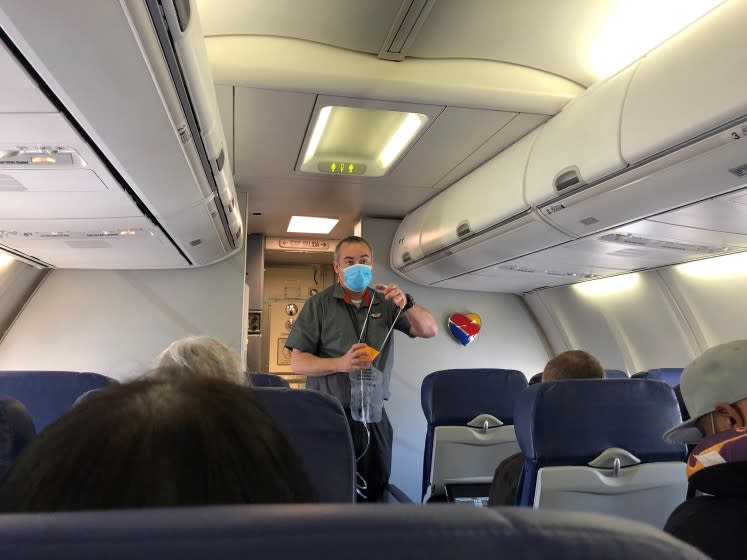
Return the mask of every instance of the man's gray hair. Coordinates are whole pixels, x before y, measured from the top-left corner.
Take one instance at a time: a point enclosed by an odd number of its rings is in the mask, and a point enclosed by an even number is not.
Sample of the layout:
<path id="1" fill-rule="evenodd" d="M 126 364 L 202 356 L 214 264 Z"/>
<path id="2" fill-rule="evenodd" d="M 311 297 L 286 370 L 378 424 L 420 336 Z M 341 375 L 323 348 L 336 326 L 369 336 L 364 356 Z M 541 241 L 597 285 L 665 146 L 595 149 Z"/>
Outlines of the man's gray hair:
<path id="1" fill-rule="evenodd" d="M 219 378 L 243 385 L 249 384 L 247 378 L 242 369 L 238 358 L 232 350 L 216 338 L 205 336 L 191 336 L 173 342 L 159 355 L 154 376 L 164 378 L 200 377 Z"/>

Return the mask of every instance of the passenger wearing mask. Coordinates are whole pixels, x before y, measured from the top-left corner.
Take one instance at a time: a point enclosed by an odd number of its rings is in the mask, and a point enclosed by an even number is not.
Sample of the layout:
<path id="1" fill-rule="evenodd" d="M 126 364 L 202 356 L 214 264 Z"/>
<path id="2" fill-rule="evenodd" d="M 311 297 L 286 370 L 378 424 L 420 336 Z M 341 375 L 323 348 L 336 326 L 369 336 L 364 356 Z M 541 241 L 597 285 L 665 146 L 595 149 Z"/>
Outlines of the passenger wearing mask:
<path id="1" fill-rule="evenodd" d="M 246 385 L 250 384 L 240 364 L 239 359 L 234 352 L 218 339 L 206 336 L 190 336 L 172 342 L 159 356 L 156 365 L 156 369 L 153 373 L 165 379 L 174 379 L 186 376 L 197 376 L 224 379 L 239 384 Z"/>
<path id="2" fill-rule="evenodd" d="M 560 354 L 547 363 L 541 375 L 540 383 L 573 379 L 605 379 L 605 372 L 598 360 L 590 354 L 581 350 L 570 350 Z M 525 459 L 523 453 L 519 452 L 503 460 L 496 469 L 489 494 L 489 506 L 515 505 L 517 489 Z"/>
<path id="3" fill-rule="evenodd" d="M 374 263 L 373 251 L 367 241 L 360 237 L 352 236 L 340 241 L 336 247 L 333 264 L 339 283 L 313 296 L 305 303 L 286 341 L 286 348 L 291 350 L 291 367 L 294 373 L 307 376 L 306 388 L 323 392 L 338 399 L 347 413 L 356 452 L 358 473 L 367 482 L 367 490 L 359 492 L 369 501 L 378 501 L 385 491 L 391 469 L 392 428 L 384 410 L 381 421 L 370 425 L 370 441 L 367 427 L 352 420 L 350 411 L 351 391 L 349 372 L 369 368 L 372 364 L 383 372 L 383 398 L 388 398 L 393 355 L 392 328 L 414 337 L 430 338 L 438 334 L 434 318 L 428 310 L 415 303 L 412 297 L 395 284 L 377 284 L 370 288 Z M 368 347 L 378 351 L 378 356 L 371 356 Z"/>
<path id="4" fill-rule="evenodd" d="M 284 435 L 250 389 L 243 389 L 225 380 L 194 377 L 173 381 L 150 378 L 105 388 L 79 404 L 45 429 L 22 453 L 0 487 L 0 512 L 67 511 L 257 503 L 288 503 L 313 501 L 314 493 L 301 461 Z"/>
<path id="5" fill-rule="evenodd" d="M 688 459 L 687 474 L 690 485 L 702 495 L 686 500 L 670 516 L 664 529 L 676 537 L 700 549 L 715 560 L 741 559 L 745 557 L 742 542 L 743 533 L 747 523 L 747 340 L 737 340 L 708 349 L 684 369 L 679 387 L 690 419 L 669 430 L 664 436 L 670 442 L 696 444 Z"/>

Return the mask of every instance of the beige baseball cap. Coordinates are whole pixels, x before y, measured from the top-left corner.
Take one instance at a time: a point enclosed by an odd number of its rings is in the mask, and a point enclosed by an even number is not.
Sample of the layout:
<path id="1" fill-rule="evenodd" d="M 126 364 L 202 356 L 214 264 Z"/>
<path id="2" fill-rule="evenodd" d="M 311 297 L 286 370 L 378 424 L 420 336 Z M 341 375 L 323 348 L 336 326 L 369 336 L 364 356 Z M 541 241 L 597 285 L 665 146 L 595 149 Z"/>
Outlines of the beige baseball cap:
<path id="1" fill-rule="evenodd" d="M 747 397 L 747 340 L 738 340 L 713 347 L 707 350 L 684 369 L 680 381 L 680 388 L 684 402 L 691 419 L 676 426 L 664 433 L 664 439 L 674 443 L 698 443 L 704 436 L 695 425 L 698 419 L 715 410 L 717 403 L 734 403 Z"/>

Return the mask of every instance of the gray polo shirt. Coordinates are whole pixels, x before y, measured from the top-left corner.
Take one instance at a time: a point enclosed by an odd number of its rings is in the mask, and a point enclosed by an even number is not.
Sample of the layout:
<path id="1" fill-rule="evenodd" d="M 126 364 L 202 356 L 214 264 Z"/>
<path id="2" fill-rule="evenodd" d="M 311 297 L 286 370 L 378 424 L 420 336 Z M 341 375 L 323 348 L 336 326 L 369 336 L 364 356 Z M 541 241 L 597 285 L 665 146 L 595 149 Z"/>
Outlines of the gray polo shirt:
<path id="1" fill-rule="evenodd" d="M 358 309 L 354 304 L 345 302 L 345 293 L 342 286 L 338 283 L 309 298 L 304 305 L 285 343 L 286 348 L 295 349 L 315 355 L 322 358 L 332 358 L 344 355 L 352 345 L 358 342 L 368 309 L 364 301 Z M 367 289 L 368 297 L 372 298 L 370 315 L 362 341 L 379 350 L 397 314 L 398 307 L 373 290 Z M 349 374 L 345 372 L 338 372 L 320 376 L 308 376 L 306 387 L 334 396 L 347 408 L 350 403 L 350 387 Z M 373 365 L 384 373 L 384 398 L 388 398 L 393 356 L 392 352 L 394 343 L 392 334 Z M 401 314 L 394 328 L 409 335 L 411 326 L 407 318 Z"/>

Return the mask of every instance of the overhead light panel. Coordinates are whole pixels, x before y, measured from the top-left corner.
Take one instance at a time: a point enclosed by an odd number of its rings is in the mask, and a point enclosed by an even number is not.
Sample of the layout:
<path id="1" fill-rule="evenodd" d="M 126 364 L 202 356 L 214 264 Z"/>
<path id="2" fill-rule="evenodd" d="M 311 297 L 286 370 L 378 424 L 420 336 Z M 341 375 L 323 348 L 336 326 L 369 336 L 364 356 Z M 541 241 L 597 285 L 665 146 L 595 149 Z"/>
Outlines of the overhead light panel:
<path id="1" fill-rule="evenodd" d="M 302 172 L 341 175 L 378 177 L 386 174 L 405 152 L 422 130 L 429 118 L 424 114 L 401 111 L 330 105 L 321 108 L 318 112 L 303 152 L 303 159 L 298 168 Z"/>
<path id="2" fill-rule="evenodd" d="M 331 231 L 339 221 L 339 219 L 333 218 L 310 217 L 302 216 L 292 216 L 287 229 L 287 232 L 292 233 L 304 233 L 325 234 L 329 234 Z"/>
<path id="3" fill-rule="evenodd" d="M 600 80 L 613 75 L 644 55 L 700 18 L 726 0 L 618 0 L 615 7 L 609 13 L 605 24 L 601 26 L 595 40 L 592 42 L 589 55 L 591 68 Z"/>
<path id="4" fill-rule="evenodd" d="M 639 278 L 637 273 L 633 273 L 579 283 L 573 285 L 573 288 L 581 294 L 592 297 L 597 297 L 610 295 L 630 290 L 636 286 Z"/>
<path id="5" fill-rule="evenodd" d="M 688 276 L 708 278 L 729 277 L 743 277 L 747 275 L 747 251 L 735 254 L 705 259 L 681 264 L 674 266 L 678 271 Z"/>

